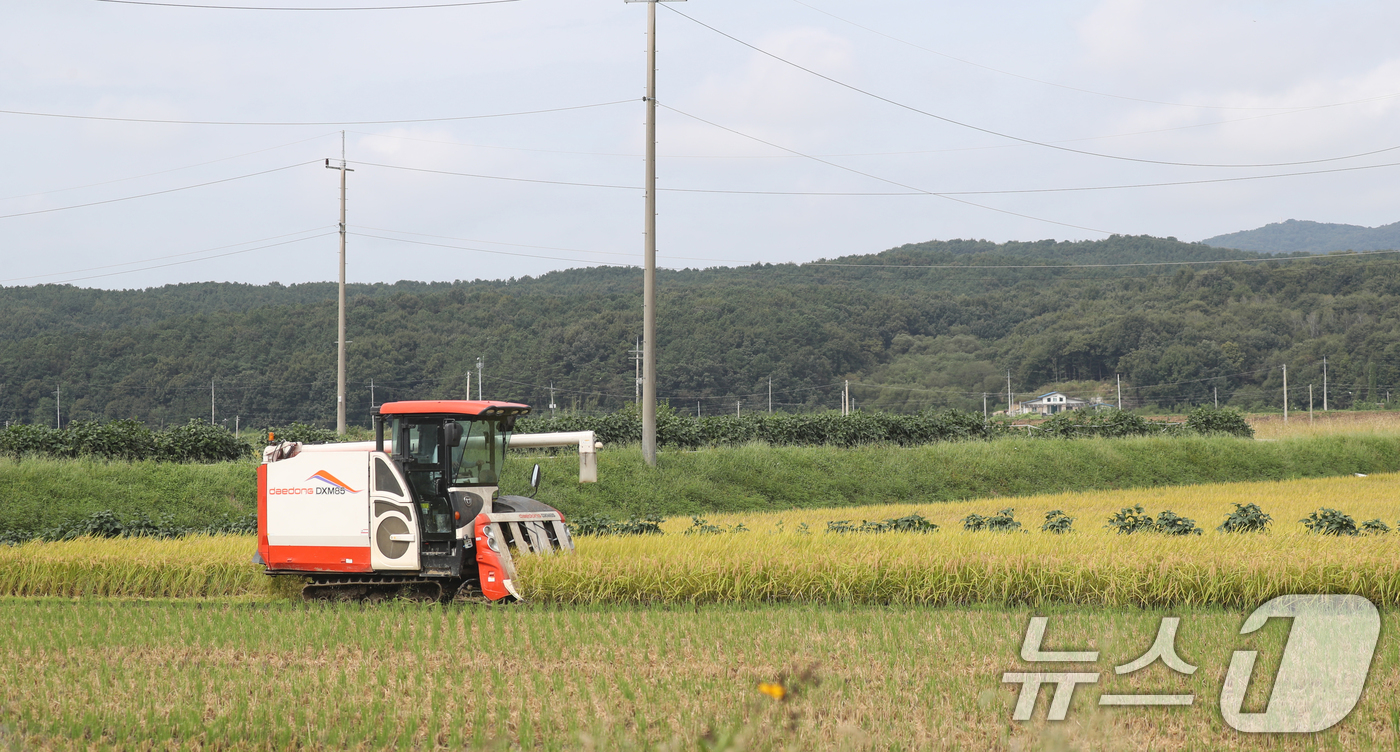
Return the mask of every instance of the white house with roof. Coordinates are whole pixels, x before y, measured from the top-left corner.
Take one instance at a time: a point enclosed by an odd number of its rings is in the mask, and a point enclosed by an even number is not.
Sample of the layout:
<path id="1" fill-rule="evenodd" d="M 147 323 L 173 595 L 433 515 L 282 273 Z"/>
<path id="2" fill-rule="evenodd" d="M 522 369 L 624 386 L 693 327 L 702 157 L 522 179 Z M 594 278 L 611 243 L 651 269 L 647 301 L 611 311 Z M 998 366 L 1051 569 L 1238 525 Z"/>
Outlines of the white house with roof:
<path id="1" fill-rule="evenodd" d="M 1085 400 L 1072 397 L 1057 391 L 1053 391 L 1021 403 L 1021 408 L 1020 412 L 1024 414 L 1033 413 L 1044 415 L 1051 415 L 1068 410 L 1081 409 L 1089 403 Z"/>

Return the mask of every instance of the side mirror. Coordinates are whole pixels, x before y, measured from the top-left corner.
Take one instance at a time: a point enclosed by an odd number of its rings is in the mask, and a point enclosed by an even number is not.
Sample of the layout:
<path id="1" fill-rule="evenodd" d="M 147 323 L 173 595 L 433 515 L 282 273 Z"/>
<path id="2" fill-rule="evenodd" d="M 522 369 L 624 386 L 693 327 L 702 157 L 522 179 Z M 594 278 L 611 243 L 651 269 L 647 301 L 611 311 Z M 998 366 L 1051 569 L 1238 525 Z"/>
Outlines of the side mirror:
<path id="1" fill-rule="evenodd" d="M 459 445 L 461 441 L 463 432 L 461 425 L 454 420 L 446 423 L 445 440 L 448 447 L 455 447 Z"/>
<path id="2" fill-rule="evenodd" d="M 531 472 L 530 483 L 533 490 L 537 492 L 542 480 L 542 470 L 539 464 L 535 464 Z"/>
<path id="3" fill-rule="evenodd" d="M 507 432 L 513 432 L 518 418 L 519 416 L 515 414 L 510 414 L 501 419 L 501 430 Z"/>

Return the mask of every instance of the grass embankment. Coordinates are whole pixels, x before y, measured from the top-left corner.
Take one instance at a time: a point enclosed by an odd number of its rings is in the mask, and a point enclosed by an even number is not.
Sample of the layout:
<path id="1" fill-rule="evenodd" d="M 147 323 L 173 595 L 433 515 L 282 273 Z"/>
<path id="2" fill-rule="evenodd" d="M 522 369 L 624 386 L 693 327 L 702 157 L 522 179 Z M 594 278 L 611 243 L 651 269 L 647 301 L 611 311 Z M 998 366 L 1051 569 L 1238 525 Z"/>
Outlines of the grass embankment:
<path id="1" fill-rule="evenodd" d="M 1296 592 L 1360 594 L 1383 606 L 1400 605 L 1400 534 L 1337 538 L 1307 534 L 1297 521 L 1322 506 L 1338 508 L 1360 521 L 1379 517 L 1394 528 L 1399 512 L 1400 475 L 1392 475 L 1038 496 L 1011 503 L 1028 533 L 970 533 L 957 522 L 968 513 L 991 514 L 1005 504 L 1002 500 L 839 509 L 710 515 L 709 522 L 728 528 L 743 522 L 750 532 L 684 536 L 689 519 L 671 519 L 663 536 L 579 537 L 574 556 L 519 559 L 521 590 L 530 601 L 576 604 L 824 603 L 829 604 L 1032 604 L 1065 603 L 1115 606 L 1226 605 L 1251 607 L 1275 595 Z M 290 580 L 265 578 L 249 560 L 256 544 L 250 535 L 162 541 L 88 539 L 0 548 L 0 595 L 245 597 L 270 598 L 277 582 L 295 590 Z M 1138 503 L 1154 514 L 1166 509 L 1194 519 L 1206 532 L 1201 536 L 1119 535 L 1103 527 L 1109 514 Z M 942 526 L 937 533 L 826 533 L 824 524 L 830 519 L 879 519 L 918 512 Z M 1235 503 L 1256 503 L 1275 518 L 1271 533 L 1226 535 L 1214 531 Z M 1062 535 L 1039 532 L 1039 523 L 1052 508 L 1076 517 L 1073 532 Z M 805 522 L 812 533 L 795 532 Z"/>
<path id="2" fill-rule="evenodd" d="M 914 448 L 871 446 L 858 448 L 745 446 L 690 452 L 662 452 L 657 468 L 647 468 L 637 447 L 605 447 L 599 454 L 599 484 L 577 484 L 577 454 L 514 453 L 506 472 L 503 493 L 528 493 L 528 467 L 538 460 L 546 469 L 546 480 L 537 497 L 571 515 L 602 513 L 614 516 L 655 513 L 664 515 L 945 501 L 1076 491 L 1327 476 L 1400 471 L 1400 434 L 1321 436 L 1262 442 L 1220 437 L 1052 440 L 1015 439 L 937 444 Z M 168 516 L 174 525 L 199 528 L 221 518 L 249 516 L 255 509 L 255 463 L 251 461 L 210 465 L 90 460 L 0 459 L 0 533 L 36 532 L 78 522 L 96 512 L 112 510 L 119 518 Z"/>
<path id="3" fill-rule="evenodd" d="M 1245 612 L 1216 610 L 1062 609 L 1051 612 L 1046 648 L 1101 651 L 1100 662 L 1072 669 L 1101 672 L 1099 683 L 1078 686 L 1065 723 L 1044 721 L 1050 690 L 1042 690 L 1032 722 L 1010 721 L 1019 685 L 1001 683 L 1002 672 L 1045 670 L 1018 657 L 1031 610 L 825 607 L 589 608 L 467 608 L 30 600 L 0 601 L 0 627 L 10 638 L 0 643 L 0 744 L 25 749 L 711 749 L 1226 749 L 1266 742 L 1271 749 L 1389 749 L 1397 740 L 1392 698 L 1400 680 L 1396 635 L 1400 614 L 1387 613 L 1366 692 L 1348 718 L 1322 734 L 1245 737 L 1227 727 L 1215 709 L 1232 650 L 1259 650 L 1256 676 L 1274 676 L 1288 625 L 1277 619 L 1250 637 L 1238 634 Z M 1175 646 L 1182 659 L 1200 668 L 1191 676 L 1174 673 L 1161 664 L 1119 677 L 1112 671 L 1147 651 L 1165 614 L 1182 618 Z M 1194 694 L 1195 706 L 1174 708 L 1097 707 L 1102 694 Z M 1246 698 L 1246 710 L 1262 711 L 1271 682 L 1256 679 Z M 758 692 L 758 684 L 781 682 L 789 693 L 782 703 Z"/>
<path id="4" fill-rule="evenodd" d="M 124 518 L 141 514 L 154 518 L 168 515 L 175 524 L 197 528 L 224 516 L 241 516 L 253 513 L 256 507 L 255 465 L 254 461 L 208 464 L 165 463 L 150 461 L 133 462 L 85 459 L 0 458 L 0 534 L 15 531 L 32 532 L 74 523 L 96 512 L 112 511 Z"/>
<path id="5" fill-rule="evenodd" d="M 507 487 L 523 488 L 531 464 L 537 460 L 546 470 L 546 480 L 537 497 L 571 515 L 601 513 L 616 516 L 653 513 L 669 516 L 702 513 L 951 501 L 990 497 L 1014 497 L 1049 493 L 1332 476 L 1400 471 L 1400 435 L 1323 436 L 1262 442 L 1225 437 L 1169 437 L 1070 440 L 1024 439 L 948 443 L 912 448 L 873 446 L 854 449 L 750 446 L 689 452 L 662 452 L 656 468 L 647 468 L 637 447 L 605 448 L 599 452 L 599 484 L 577 484 L 577 455 L 519 454 L 508 472 Z"/>

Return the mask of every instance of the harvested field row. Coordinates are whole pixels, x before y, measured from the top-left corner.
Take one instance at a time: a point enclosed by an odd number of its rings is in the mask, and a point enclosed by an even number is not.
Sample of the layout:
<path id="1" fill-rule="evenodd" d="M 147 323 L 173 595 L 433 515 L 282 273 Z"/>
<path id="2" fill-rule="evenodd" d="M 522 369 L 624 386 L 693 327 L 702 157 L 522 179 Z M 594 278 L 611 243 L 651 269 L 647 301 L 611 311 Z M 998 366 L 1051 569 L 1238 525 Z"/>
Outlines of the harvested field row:
<path id="1" fill-rule="evenodd" d="M 1278 619 L 1250 636 L 1238 635 L 1246 611 L 1219 610 L 916 608 L 901 609 L 830 606 L 732 606 L 668 609 L 626 607 L 449 609 L 391 604 L 378 606 L 34 599 L 0 601 L 0 691 L 0 745 L 22 749 L 207 749 L 234 750 L 334 749 L 660 749 L 747 750 L 1230 749 L 1389 749 L 1400 739 L 1392 707 L 1400 676 L 1396 613 L 1386 613 L 1367 688 L 1352 715 L 1322 734 L 1246 735 L 1227 727 L 1216 708 L 1233 650 L 1258 650 L 1260 676 L 1274 676 L 1288 628 Z M 1017 657 L 1031 614 L 1050 615 L 1050 638 L 1058 648 L 1101 650 L 1100 662 L 1078 666 L 1104 675 L 1075 691 L 1067 722 L 1045 722 L 1049 691 L 1044 689 L 1031 722 L 1011 721 L 1018 685 L 1002 683 L 1002 672 L 1037 670 Z M 1187 677 L 1160 664 L 1119 677 L 1111 669 L 1143 655 L 1165 615 L 1180 617 L 1179 656 L 1199 670 Z M 1194 706 L 1169 708 L 1098 707 L 1101 693 L 1190 693 Z M 1246 697 L 1246 708 L 1263 708 L 1270 682 L 1255 682 Z M 782 702 L 758 690 L 761 682 L 783 686 Z"/>
<path id="2" fill-rule="evenodd" d="M 1400 605 L 1400 534 L 1335 538 L 1307 533 L 1297 521 L 1320 507 L 1336 507 L 1358 520 L 1400 518 L 1400 476 L 1388 475 L 1127 491 L 1063 494 L 1020 499 L 710 516 L 708 523 L 727 530 L 742 523 L 748 531 L 686 536 L 691 519 L 669 520 L 662 536 L 580 537 L 575 556 L 520 560 L 520 587 L 529 600 L 560 603 L 865 603 L 869 604 L 1066 603 L 1110 605 L 1255 605 L 1277 594 L 1298 592 L 1362 594 L 1380 605 Z M 256 545 L 252 537 L 229 536 L 163 541 L 137 539 L 34 543 L 0 549 L 0 596 L 271 597 L 294 591 L 293 581 L 266 578 L 249 560 Z M 1120 535 L 1103 527 L 1109 514 L 1139 503 L 1153 514 L 1169 509 L 1207 529 L 1200 536 Z M 826 521 L 895 518 L 919 513 L 941 526 L 935 533 L 826 533 Z M 1236 503 L 1257 504 L 1274 517 L 1272 533 L 1222 534 L 1213 530 Z M 1013 503 L 1027 533 L 966 532 L 957 522 L 969 513 L 990 514 Z M 1038 531 L 1040 521 L 1054 508 L 1076 518 L 1073 531 L 1062 536 Z"/>

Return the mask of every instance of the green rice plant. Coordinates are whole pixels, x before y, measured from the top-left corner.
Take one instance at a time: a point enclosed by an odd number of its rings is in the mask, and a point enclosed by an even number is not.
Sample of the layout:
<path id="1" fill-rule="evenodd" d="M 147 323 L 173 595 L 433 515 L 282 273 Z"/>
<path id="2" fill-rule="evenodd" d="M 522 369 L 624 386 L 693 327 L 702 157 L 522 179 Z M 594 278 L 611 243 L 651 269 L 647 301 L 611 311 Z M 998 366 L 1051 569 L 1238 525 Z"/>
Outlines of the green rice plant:
<path id="1" fill-rule="evenodd" d="M 1390 527 L 1381 520 L 1377 518 L 1363 522 L 1360 529 L 1362 535 L 1382 535 L 1390 532 Z"/>
<path id="2" fill-rule="evenodd" d="M 1313 512 L 1309 517 L 1299 520 L 1309 532 L 1322 535 L 1339 536 L 1355 536 L 1361 534 L 1353 518 L 1338 510 L 1330 508 L 1323 508 Z"/>
<path id="3" fill-rule="evenodd" d="M 1063 512 L 1063 510 L 1056 509 L 1048 511 L 1045 515 L 1045 521 L 1041 528 L 1041 532 L 1047 532 L 1057 534 L 1064 534 L 1072 531 L 1072 526 L 1075 518 L 1069 516 Z"/>
<path id="4" fill-rule="evenodd" d="M 1261 509 L 1258 505 L 1253 503 L 1246 505 L 1235 503 L 1235 508 L 1217 529 L 1218 532 L 1231 533 L 1266 532 L 1272 521 L 1272 517 Z"/>
<path id="5" fill-rule="evenodd" d="M 1056 607 L 1050 614 L 1055 642 L 1102 652 L 1099 668 L 1132 660 L 1145 650 L 1165 615 L 1182 618 L 1181 656 L 1203 669 L 1190 676 L 1141 671 L 1077 687 L 1069 724 L 1044 725 L 1044 699 L 1032 724 L 1011 724 L 1016 691 L 1001 682 L 1003 670 L 1039 670 L 1018 658 L 1029 615 L 1024 608 L 760 604 L 659 608 L 632 605 L 534 606 L 503 608 L 202 601 L 30 598 L 0 602 L 6 637 L 0 645 L 0 749 L 37 750 L 463 750 L 843 750 L 1005 749 L 1008 738 L 1027 741 L 1026 748 L 1338 750 L 1391 749 L 1400 739 L 1387 682 L 1400 673 L 1400 652 L 1377 650 L 1370 685 L 1346 720 L 1320 734 L 1281 734 L 1255 744 L 1224 724 L 1216 712 L 1120 713 L 1097 706 L 1102 694 L 1177 691 L 1203 699 L 1218 696 L 1223 668 L 1240 647 L 1239 624 L 1254 604 L 1241 608 Z M 1288 636 L 1287 620 L 1271 620 L 1248 644 L 1263 655 L 1281 655 Z M 1382 636 L 1400 630 L 1400 612 L 1382 610 Z M 980 537 L 984 540 L 1027 540 L 1027 536 Z M 470 691 L 453 684 L 472 676 Z"/>

